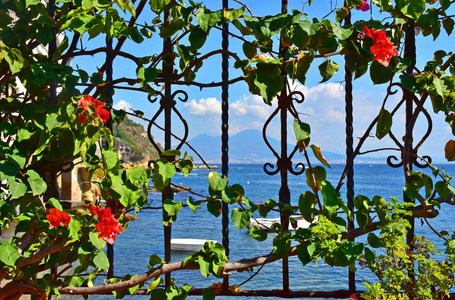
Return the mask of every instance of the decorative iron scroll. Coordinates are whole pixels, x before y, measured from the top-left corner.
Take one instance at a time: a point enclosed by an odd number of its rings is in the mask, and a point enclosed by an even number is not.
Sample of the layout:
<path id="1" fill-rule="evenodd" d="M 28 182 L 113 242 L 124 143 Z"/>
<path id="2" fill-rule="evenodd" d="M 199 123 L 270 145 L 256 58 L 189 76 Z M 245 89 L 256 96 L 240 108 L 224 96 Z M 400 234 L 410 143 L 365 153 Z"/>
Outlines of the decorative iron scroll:
<path id="1" fill-rule="evenodd" d="M 148 138 L 151 143 L 158 152 L 159 154 L 163 154 L 161 150 L 154 140 L 151 133 L 153 125 L 158 117 L 159 117 L 164 110 L 165 103 L 164 100 L 165 96 L 160 92 L 156 92 L 155 96 L 149 95 L 148 99 L 150 103 L 155 103 L 160 96 L 160 107 L 148 124 L 147 133 Z M 188 136 L 189 129 L 188 125 L 186 121 L 175 106 L 176 102 L 174 99 L 177 95 L 182 94 L 183 96 L 176 97 L 181 101 L 185 103 L 188 99 L 188 95 L 185 91 L 181 90 L 176 90 L 171 96 L 172 101 L 171 103 L 171 107 L 174 112 L 180 119 L 184 127 L 184 135 L 180 142 L 176 148 L 177 150 L 181 149 L 181 148 L 186 141 Z"/>
<path id="2" fill-rule="evenodd" d="M 420 106 L 420 102 L 416 95 L 412 93 L 412 99 L 413 103 L 417 105 L 416 109 L 412 112 L 412 124 L 411 129 L 413 128 L 417 118 L 420 113 L 423 113 L 428 123 L 428 127 L 426 132 L 416 146 L 412 148 L 410 155 L 410 159 L 414 165 L 420 168 L 426 168 L 432 161 L 431 157 L 427 156 L 422 156 L 424 163 L 420 163 L 417 159 L 418 155 L 417 154 L 418 150 L 423 144 L 429 136 L 432 130 L 433 125 L 429 114 L 426 109 Z M 388 89 L 387 95 L 393 95 L 397 93 L 399 89 L 392 90 L 393 87 L 397 87 L 403 91 L 403 96 L 400 102 L 396 106 L 391 113 L 392 117 L 396 113 L 401 106 L 405 103 L 404 90 L 400 83 L 392 83 Z M 401 156 L 401 160 L 394 155 L 387 156 L 387 163 L 390 167 L 397 168 L 403 166 L 403 159 Z M 390 137 L 402 152 L 404 155 L 404 145 L 396 137 L 390 129 L 389 134 Z"/>
<path id="3" fill-rule="evenodd" d="M 298 119 L 298 114 L 294 106 L 293 101 L 295 101 L 300 104 L 304 102 L 305 98 L 303 93 L 299 91 L 293 91 L 287 95 L 286 100 L 286 104 L 284 108 L 279 106 L 275 110 L 265 122 L 262 133 L 264 141 L 273 154 L 277 159 L 276 167 L 271 163 L 265 163 L 263 167 L 264 172 L 269 175 L 274 175 L 278 173 L 282 168 L 288 170 L 291 174 L 296 175 L 302 174 L 305 170 L 305 166 L 302 162 L 298 163 L 293 167 L 292 163 L 292 159 L 298 148 L 296 145 L 293 150 L 289 156 L 285 157 L 281 157 L 277 152 L 271 145 L 267 138 L 266 134 L 267 128 L 270 123 L 279 112 L 283 109 L 288 110 L 291 115 L 296 119 Z"/>

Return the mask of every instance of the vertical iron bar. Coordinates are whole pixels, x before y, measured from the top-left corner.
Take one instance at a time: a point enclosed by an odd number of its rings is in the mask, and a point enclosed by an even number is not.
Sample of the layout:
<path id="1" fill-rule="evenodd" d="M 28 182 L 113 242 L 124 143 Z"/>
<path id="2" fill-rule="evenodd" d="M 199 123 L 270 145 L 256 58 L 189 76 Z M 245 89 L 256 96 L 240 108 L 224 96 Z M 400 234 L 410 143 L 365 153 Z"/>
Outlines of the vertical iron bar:
<path id="1" fill-rule="evenodd" d="M 346 130 L 345 128 L 346 136 L 346 155 L 347 173 L 346 177 L 347 183 L 347 204 L 350 211 L 353 212 L 354 208 L 353 200 L 354 198 L 354 160 L 351 161 L 353 153 L 353 101 L 352 88 L 353 90 L 352 81 L 352 73 L 349 69 L 345 61 L 345 114 Z M 354 293 L 356 289 L 355 282 L 355 272 L 348 270 L 348 285 L 350 293 Z M 348 231 L 354 229 L 354 215 L 352 212 L 352 219 L 348 220 Z M 351 14 L 349 11 L 345 18 L 345 25 L 351 25 Z M 346 1 L 344 6 L 347 6 Z M 350 241 L 354 241 L 354 237 L 353 239 Z"/>
<path id="2" fill-rule="evenodd" d="M 57 178 L 57 169 L 54 167 L 50 167 L 44 175 L 44 179 L 48 185 L 48 189 L 43 197 L 45 202 L 52 198 L 60 199 L 58 191 Z M 52 62 L 55 51 L 57 47 L 57 30 L 55 26 L 51 27 L 52 36 L 52 40 L 49 44 L 48 49 L 48 63 Z M 57 88 L 55 83 L 50 85 L 49 97 L 47 100 L 48 104 L 52 105 L 56 105 L 58 101 L 57 94 Z M 50 18 L 54 20 L 55 14 L 55 0 L 49 0 L 48 7 L 48 13 Z"/>
<path id="3" fill-rule="evenodd" d="M 113 56 L 112 52 L 110 52 L 113 48 L 113 41 L 109 34 L 108 34 L 106 38 L 106 49 L 108 50 L 106 56 L 106 79 L 108 83 L 106 91 L 106 105 L 108 110 L 110 111 L 112 107 L 113 103 Z M 114 245 L 109 243 L 107 245 L 107 255 L 109 263 L 109 269 L 107 273 L 107 278 L 112 278 L 114 274 Z M 106 123 L 106 127 L 112 132 L 113 128 L 113 120 L 111 115 L 109 119 Z"/>
<path id="4" fill-rule="evenodd" d="M 288 185 L 288 167 L 287 138 L 287 122 L 288 104 L 286 84 L 287 78 L 285 73 L 283 70 L 283 78 L 284 86 L 278 98 L 278 104 L 281 109 L 280 111 L 281 133 L 281 156 L 277 164 L 279 169 L 280 169 L 281 185 L 279 192 L 279 202 L 286 204 L 290 203 L 290 191 Z M 282 263 L 283 287 L 284 294 L 289 292 L 289 269 L 288 258 L 284 257 Z M 289 217 L 285 215 L 281 215 L 280 220 L 284 230 L 287 230 L 289 226 Z M 286 15 L 288 8 L 288 0 L 282 0 L 281 7 L 281 13 Z M 280 53 L 280 57 L 284 58 L 286 54 L 287 48 L 282 46 L 282 39 L 280 39 L 280 44 L 279 49 Z"/>
<path id="5" fill-rule="evenodd" d="M 414 94 L 404 88 L 404 93 L 406 108 L 405 107 L 406 115 L 404 150 L 404 153 L 402 154 L 404 173 L 406 179 L 406 183 L 408 183 L 409 177 L 413 167 L 413 163 L 414 159 L 411 154 L 413 148 L 412 145 L 412 130 L 408 127 L 412 126 L 411 121 L 413 113 L 413 100 Z M 405 72 L 408 75 L 412 74 L 416 61 L 416 53 L 414 21 L 410 19 L 405 34 L 405 41 L 404 58 L 408 57 L 411 58 L 412 63 Z M 407 243 L 412 251 L 413 248 L 414 230 L 415 223 L 413 217 L 409 220 L 411 227 L 407 233 Z M 407 202 L 414 202 L 404 195 L 404 200 Z"/>
<path id="6" fill-rule="evenodd" d="M 228 131 L 229 127 L 228 123 L 229 119 L 229 105 L 228 101 L 229 95 L 229 86 L 228 82 L 229 78 L 229 69 L 228 55 L 224 53 L 222 55 L 222 126 L 222 154 L 221 158 L 222 162 L 222 176 L 228 176 L 229 163 L 229 159 L 228 155 L 229 151 L 229 136 Z M 229 257 L 229 211 L 228 204 L 222 201 L 222 243 L 228 257 Z M 222 42 L 222 50 L 228 51 L 229 46 L 228 33 L 229 27 L 227 21 L 223 23 Z M 223 280 L 223 290 L 229 290 L 229 278 L 227 275 Z M 223 9 L 228 9 L 228 0 L 223 0 Z"/>
<path id="7" fill-rule="evenodd" d="M 55 167 L 51 167 L 45 174 L 44 179 L 47 183 L 49 188 L 43 197 L 45 201 L 49 200 L 51 198 L 55 198 L 60 200 L 57 184 L 57 170 Z M 48 47 L 48 59 L 49 63 L 52 62 L 54 54 L 56 50 L 57 46 L 57 30 L 54 25 L 51 29 L 52 35 L 52 39 Z M 48 101 L 48 103 L 52 105 L 56 105 L 58 101 L 57 98 L 57 93 L 56 84 L 52 83 L 50 87 L 50 91 Z M 55 0 L 49 0 L 48 13 L 51 19 L 55 19 Z M 57 276 L 58 271 L 56 266 L 53 266 L 50 270 L 53 275 Z M 51 294 L 49 294 L 48 299 L 51 299 Z"/>
<path id="8" fill-rule="evenodd" d="M 161 105 L 164 106 L 164 125 L 165 129 L 164 138 L 164 144 L 165 150 L 171 149 L 171 114 L 173 103 L 172 95 L 171 90 L 171 78 L 173 70 L 173 66 L 165 64 L 166 59 L 164 59 L 162 64 L 165 83 L 164 99 L 162 99 Z M 164 236 L 165 258 L 166 263 L 171 261 L 171 225 L 167 225 L 169 226 L 164 226 Z M 162 192 L 162 200 L 163 204 L 166 199 L 173 199 L 174 195 L 169 182 L 169 185 L 164 188 Z M 170 22 L 170 11 L 166 10 L 164 14 L 164 26 L 168 25 Z M 171 39 L 168 37 L 164 39 L 163 46 L 163 51 L 171 45 Z M 166 273 L 165 278 L 165 285 L 169 286 L 171 277 L 171 273 Z M 169 161 L 173 161 L 173 157 L 166 157 Z M 165 212 L 163 209 L 163 215 Z"/>

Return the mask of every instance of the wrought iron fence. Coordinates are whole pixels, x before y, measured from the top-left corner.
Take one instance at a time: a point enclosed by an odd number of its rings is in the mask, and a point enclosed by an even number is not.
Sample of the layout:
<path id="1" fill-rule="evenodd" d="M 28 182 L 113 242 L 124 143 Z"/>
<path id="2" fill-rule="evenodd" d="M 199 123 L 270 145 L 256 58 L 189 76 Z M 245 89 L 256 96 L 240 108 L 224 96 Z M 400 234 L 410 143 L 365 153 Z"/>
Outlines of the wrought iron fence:
<path id="1" fill-rule="evenodd" d="M 305 95 L 299 91 L 289 92 L 285 86 L 278 96 L 278 105 L 264 124 L 262 131 L 264 142 L 276 158 L 276 162 L 266 162 L 263 167 L 265 174 L 272 176 L 280 175 L 281 183 L 278 197 L 280 203 L 290 203 L 291 196 L 288 185 L 289 177 L 301 175 L 305 169 L 303 163 L 293 164 L 292 160 L 299 147 L 288 149 L 287 141 L 289 136 L 287 125 L 290 118 L 299 119 L 294 103 L 304 104 Z M 409 172 L 415 166 L 422 168 L 427 166 L 416 161 L 415 155 L 432 130 L 431 120 L 427 112 L 423 110 L 417 96 L 403 88 L 403 97 L 399 104 L 392 113 L 392 116 L 401 106 L 405 106 L 406 116 L 405 140 L 401 143 L 392 132 L 390 137 L 404 153 L 401 158 L 390 156 L 386 162 L 392 167 L 404 167 Z M 154 103 L 159 100 L 159 108 L 148 124 L 147 133 L 152 146 L 162 153 L 152 137 L 152 128 L 159 117 L 164 116 L 164 150 L 171 149 L 172 130 L 174 125 L 172 116 L 176 115 L 184 129 L 184 134 L 176 148 L 180 149 L 186 142 L 190 128 L 178 108 L 180 102 L 186 102 L 189 96 L 183 89 L 173 89 L 181 85 L 173 82 L 171 78 L 174 71 L 173 66 L 163 63 L 162 67 L 163 75 L 164 91 L 158 94 L 156 98 L 149 97 L 149 102 Z M 289 283 L 289 265 L 288 258 L 284 257 L 282 261 L 282 290 L 244 290 L 234 294 L 229 289 L 229 276 L 224 277 L 223 288 L 219 295 L 232 296 L 273 296 L 286 298 L 307 297 L 346 298 L 355 291 L 355 273 L 351 272 L 347 275 L 349 289 L 334 291 L 298 291 L 290 290 Z M 353 133 L 352 74 L 346 66 L 345 72 L 346 156 L 346 166 L 343 175 L 346 179 L 348 207 L 353 211 L 354 185 L 354 178 L 353 157 L 360 151 L 361 143 L 354 150 Z M 222 53 L 222 81 L 220 85 L 222 89 L 221 139 L 222 143 L 221 151 L 222 175 L 228 176 L 229 170 L 229 86 L 235 82 L 229 80 L 229 69 L 228 54 Z M 106 39 L 106 46 L 107 52 L 105 64 L 101 71 L 106 71 L 106 78 L 109 84 L 106 90 L 109 107 L 113 106 L 113 63 L 114 59 L 112 39 Z M 420 142 L 413 146 L 412 132 L 417 116 L 421 111 L 429 121 L 428 130 Z M 229 256 L 229 211 L 228 204 L 222 202 L 222 243 L 226 251 L 226 255 Z M 278 119 L 281 128 L 280 135 L 280 149 L 274 149 L 267 138 L 267 128 L 273 119 Z M 171 262 L 171 240 L 172 226 L 163 226 L 165 260 Z M 409 57 L 415 61 L 415 44 L 414 33 L 407 32 L 405 43 L 405 57 Z M 227 22 L 222 25 L 222 40 L 221 49 L 225 52 L 229 50 L 229 27 Z M 107 277 L 112 277 L 115 269 L 114 262 L 114 250 L 115 246 L 108 244 L 108 256 L 111 267 Z M 169 184 L 162 192 L 162 201 L 174 198 L 174 192 Z M 54 39 L 49 48 L 49 59 L 51 59 L 56 47 L 56 33 L 54 29 Z M 285 230 L 289 228 L 289 217 L 281 214 L 281 224 Z M 288 8 L 287 0 L 281 0 L 281 13 L 288 13 Z M 171 38 L 165 38 L 163 45 L 164 52 L 171 47 Z M 49 16 L 53 15 L 54 0 L 49 1 Z M 280 45 L 280 56 L 284 58 L 286 51 L 286 46 Z M 170 14 L 168 10 L 164 15 L 165 23 L 170 24 Z M 202 289 L 194 289 L 190 295 L 202 295 Z M 50 101 L 55 101 L 55 87 L 52 87 Z M 167 273 L 165 277 L 165 284 L 169 286 L 171 274 Z M 228 8 L 228 0 L 222 0 L 223 9 Z M 352 220 L 348 223 L 348 229 L 354 229 L 354 224 Z M 408 239 L 412 239 L 414 232 L 410 229 Z M 407 73 L 412 73 L 413 66 L 409 66 Z M 144 290 L 138 290 L 136 294 L 145 294 Z M 350 23 L 349 14 L 344 21 Z M 389 89 L 388 94 L 397 93 Z M 399 83 L 392 86 L 400 88 Z M 108 126 L 113 126 L 111 121 Z M 174 159 L 169 157 L 169 162 Z M 49 182 L 56 180 L 51 178 Z M 411 26 L 409 30 L 414 30 Z"/>

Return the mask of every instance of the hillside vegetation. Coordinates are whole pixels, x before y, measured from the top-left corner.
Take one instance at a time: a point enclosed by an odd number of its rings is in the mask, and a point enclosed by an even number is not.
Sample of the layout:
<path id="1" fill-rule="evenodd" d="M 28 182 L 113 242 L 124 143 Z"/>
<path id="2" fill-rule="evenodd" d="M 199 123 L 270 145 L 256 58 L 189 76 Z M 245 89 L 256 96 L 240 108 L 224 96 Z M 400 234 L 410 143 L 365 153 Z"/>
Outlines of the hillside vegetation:
<path id="1" fill-rule="evenodd" d="M 150 142 L 142 124 L 137 123 L 126 117 L 120 125 L 114 122 L 113 128 L 114 144 L 114 148 L 125 163 L 135 163 L 157 159 L 158 157 L 158 152 Z M 157 143 L 161 147 L 161 144 Z"/>

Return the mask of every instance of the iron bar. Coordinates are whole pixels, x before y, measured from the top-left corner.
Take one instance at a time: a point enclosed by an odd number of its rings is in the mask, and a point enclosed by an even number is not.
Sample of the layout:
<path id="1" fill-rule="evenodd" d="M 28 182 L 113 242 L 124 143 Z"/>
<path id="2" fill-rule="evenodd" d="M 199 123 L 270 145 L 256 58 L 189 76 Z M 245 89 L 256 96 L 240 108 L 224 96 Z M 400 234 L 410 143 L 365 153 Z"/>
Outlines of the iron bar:
<path id="1" fill-rule="evenodd" d="M 112 107 L 113 103 L 113 54 L 109 51 L 107 51 L 106 56 L 106 79 L 108 83 L 106 91 L 106 105 L 108 110 L 110 111 Z M 109 269 L 107 273 L 107 278 L 112 278 L 114 274 L 114 245 L 107 242 L 107 255 L 109 263 Z M 106 48 L 111 51 L 113 47 L 113 41 L 108 34 L 106 38 Z M 111 115 L 109 119 L 106 123 L 106 127 L 112 132 L 113 128 L 113 120 Z"/>
<path id="2" fill-rule="evenodd" d="M 352 73 L 348 67 L 345 56 L 345 120 L 346 126 L 345 130 L 346 136 L 346 159 L 347 173 L 346 177 L 347 195 L 346 193 L 348 207 L 352 214 L 352 219 L 348 218 L 347 223 L 348 231 L 354 230 L 354 205 L 353 201 L 354 197 L 354 178 L 353 135 L 353 98 L 352 91 L 353 87 L 352 82 Z M 348 282 L 349 290 L 352 294 L 356 290 L 355 279 L 355 272 L 348 270 Z M 345 25 L 351 25 L 351 14 L 349 11 L 345 18 Z M 347 6 L 346 1 L 345 2 L 345 6 Z M 354 239 L 350 240 L 354 242 Z"/>
<path id="3" fill-rule="evenodd" d="M 411 57 L 412 64 L 406 69 L 405 74 L 409 75 L 412 74 L 416 61 L 416 50 L 415 39 L 414 22 L 410 20 L 405 32 L 405 41 L 404 58 Z M 414 158 L 411 154 L 413 149 L 412 144 L 412 134 L 405 134 L 404 143 L 404 151 L 402 155 L 403 163 L 403 167 L 406 183 L 409 181 L 410 172 L 412 171 Z M 405 110 L 406 114 L 405 131 L 407 133 L 412 133 L 411 126 L 413 126 L 412 122 L 413 114 L 413 105 L 415 94 L 405 89 L 403 89 L 403 96 L 405 100 Z M 414 237 L 414 231 L 415 223 L 413 219 L 409 221 L 411 226 L 408 230 L 407 235 L 407 244 L 412 248 Z M 403 195 L 406 202 L 414 202 L 405 195 Z"/>
<path id="4" fill-rule="evenodd" d="M 171 149 L 171 114 L 174 100 L 173 99 L 171 88 L 171 78 L 174 66 L 166 64 L 166 60 L 163 60 L 162 69 L 163 67 L 163 74 L 165 81 L 164 97 L 160 103 L 161 107 L 164 108 L 164 126 L 165 130 L 164 135 L 164 149 L 167 150 Z M 164 237 L 165 259 L 166 263 L 171 261 L 171 225 L 164 226 Z M 163 204 L 166 199 L 173 199 L 174 197 L 170 184 L 164 188 L 162 192 L 162 200 Z M 170 11 L 168 10 L 164 12 L 164 22 L 166 26 L 170 23 Z M 169 47 L 171 43 L 171 39 L 168 37 L 164 39 L 163 46 L 163 50 Z M 165 285 L 169 287 L 171 278 L 171 273 L 167 273 L 165 276 Z M 174 160 L 171 156 L 168 160 Z M 162 214 L 165 214 L 164 209 Z"/>
<path id="5" fill-rule="evenodd" d="M 290 191 L 288 185 L 288 175 L 289 163 L 287 151 L 287 115 L 290 101 L 288 101 L 286 83 L 287 77 L 285 72 L 283 70 L 283 88 L 278 97 L 278 105 L 280 109 L 281 134 L 280 138 L 281 142 L 281 156 L 277 163 L 277 167 L 280 169 L 281 185 L 279 192 L 279 203 L 290 204 Z M 289 262 L 287 257 L 284 257 L 282 263 L 283 292 L 288 294 L 289 290 Z M 289 216 L 281 214 L 280 219 L 284 230 L 287 230 L 289 226 Z M 282 0 L 281 5 L 281 13 L 286 15 L 288 8 L 288 0 Z M 280 57 L 285 57 L 287 48 L 282 45 L 282 40 L 280 37 L 280 44 L 279 49 Z"/>
<path id="6" fill-rule="evenodd" d="M 222 141 L 221 153 L 222 167 L 222 176 L 228 176 L 229 164 L 229 131 L 228 133 L 229 125 L 229 81 L 229 63 L 228 59 L 229 57 L 225 52 L 222 55 L 222 114 L 222 122 L 221 129 L 222 133 L 221 137 Z M 227 255 L 229 258 L 229 209 L 228 204 L 223 201 L 222 204 L 222 244 L 225 249 Z M 223 29 L 222 34 L 222 50 L 228 51 L 229 47 L 228 32 L 229 29 L 228 22 L 224 22 L 222 26 Z M 229 290 L 229 278 L 227 275 L 223 280 L 223 290 L 225 291 Z M 228 9 L 228 0 L 222 0 L 223 9 Z"/>

